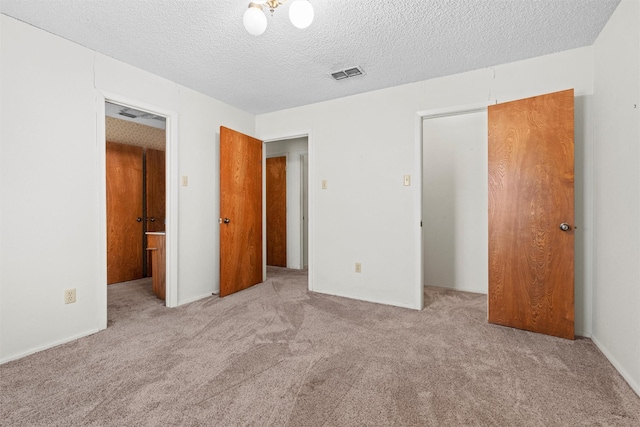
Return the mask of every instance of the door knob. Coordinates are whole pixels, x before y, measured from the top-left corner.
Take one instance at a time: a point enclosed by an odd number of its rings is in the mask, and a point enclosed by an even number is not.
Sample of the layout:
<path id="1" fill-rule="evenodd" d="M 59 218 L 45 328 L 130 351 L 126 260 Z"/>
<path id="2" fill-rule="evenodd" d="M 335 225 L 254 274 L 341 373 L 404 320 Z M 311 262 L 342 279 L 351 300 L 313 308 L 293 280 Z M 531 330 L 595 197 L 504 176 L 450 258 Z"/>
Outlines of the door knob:
<path id="1" fill-rule="evenodd" d="M 142 218 L 141 217 L 137 217 L 136 221 L 139 222 L 143 221 L 142 220 Z"/>
<path id="2" fill-rule="evenodd" d="M 562 231 L 567 231 L 571 230 L 571 226 L 569 224 L 565 223 L 561 223 L 560 226 L 559 226 Z"/>
<path id="3" fill-rule="evenodd" d="M 151 217 L 146 219 L 148 220 L 146 221 L 155 222 L 155 217 Z"/>
<path id="4" fill-rule="evenodd" d="M 230 219 L 229 218 L 225 218 L 224 217 L 223 222 L 226 224 L 230 223 Z"/>

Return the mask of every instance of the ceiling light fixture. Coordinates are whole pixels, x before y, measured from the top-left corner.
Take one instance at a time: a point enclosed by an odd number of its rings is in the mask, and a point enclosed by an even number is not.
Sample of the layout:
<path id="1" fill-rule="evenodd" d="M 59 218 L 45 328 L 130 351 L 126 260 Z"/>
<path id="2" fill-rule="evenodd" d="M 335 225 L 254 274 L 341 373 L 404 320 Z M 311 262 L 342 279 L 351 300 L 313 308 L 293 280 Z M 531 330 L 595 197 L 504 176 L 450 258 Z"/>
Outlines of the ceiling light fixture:
<path id="1" fill-rule="evenodd" d="M 243 18 L 243 23 L 246 31 L 255 36 L 263 34 L 267 27 L 267 18 L 263 10 L 263 6 L 267 7 L 273 16 L 274 10 L 289 0 L 255 0 L 250 3 L 248 8 L 245 12 Z M 291 21 L 294 26 L 300 29 L 306 28 L 312 23 L 314 16 L 314 10 L 309 0 L 293 0 L 289 8 L 289 16 Z"/>

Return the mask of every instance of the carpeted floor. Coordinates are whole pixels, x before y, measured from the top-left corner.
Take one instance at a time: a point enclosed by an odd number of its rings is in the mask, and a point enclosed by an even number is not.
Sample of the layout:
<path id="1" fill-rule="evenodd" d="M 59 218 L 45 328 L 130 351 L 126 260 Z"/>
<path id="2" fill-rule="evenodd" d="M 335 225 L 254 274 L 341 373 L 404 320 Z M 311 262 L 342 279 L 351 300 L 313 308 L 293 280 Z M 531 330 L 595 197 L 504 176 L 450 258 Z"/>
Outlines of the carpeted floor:
<path id="1" fill-rule="evenodd" d="M 524 426 L 640 426 L 640 400 L 588 338 L 569 341 L 487 324 L 486 319 L 486 296 L 431 288 L 426 290 L 426 309 L 415 311 L 308 292 L 305 272 L 269 268 L 269 281 L 223 299 L 213 297 L 170 310 L 152 295 L 148 280 L 110 286 L 109 291 L 109 327 L 100 333 L 0 366 L 1 408 L 1 426 L 419 426 L 423 425 Z"/>

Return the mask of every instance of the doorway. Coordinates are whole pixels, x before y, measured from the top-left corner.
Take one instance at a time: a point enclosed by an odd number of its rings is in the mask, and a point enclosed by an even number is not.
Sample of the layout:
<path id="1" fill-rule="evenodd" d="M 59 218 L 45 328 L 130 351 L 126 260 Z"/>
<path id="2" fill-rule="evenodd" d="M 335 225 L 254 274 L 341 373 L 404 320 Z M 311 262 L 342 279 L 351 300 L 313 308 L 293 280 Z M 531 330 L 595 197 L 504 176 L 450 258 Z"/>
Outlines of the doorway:
<path id="1" fill-rule="evenodd" d="M 574 93 L 570 90 L 489 106 L 418 114 L 420 118 L 419 138 L 423 172 L 422 193 L 423 247 L 421 264 L 422 286 L 439 286 L 488 294 L 488 322 L 573 339 L 574 335 L 573 191 Z M 469 140 L 465 132 L 474 128 L 470 123 L 473 116 L 486 128 L 477 131 L 469 138 L 479 141 L 460 151 Z M 460 288 L 467 283 L 462 276 L 469 273 L 476 278 L 473 283 L 483 282 L 479 290 Z M 436 149 L 427 144 L 430 135 L 437 135 L 440 131 L 447 136 L 445 143 L 435 144 Z M 445 247 L 445 258 L 437 259 L 437 253 L 428 251 L 440 245 Z M 481 155 L 471 155 L 476 146 L 481 149 Z M 438 271 L 443 274 L 434 280 L 432 274 Z M 461 134 L 459 141 L 449 136 Z M 441 124 L 449 121 L 453 124 L 448 127 Z"/>
<path id="2" fill-rule="evenodd" d="M 271 164 L 276 168 L 281 168 L 284 164 L 285 180 L 279 186 L 283 190 L 277 190 L 275 195 L 270 186 L 270 178 L 267 174 L 268 166 L 265 170 L 265 232 L 267 236 L 265 240 L 265 250 L 266 254 L 272 253 L 274 248 L 269 247 L 270 241 L 269 236 L 276 234 L 281 236 L 271 240 L 276 242 L 284 238 L 286 244 L 282 245 L 285 249 L 285 262 L 271 263 L 274 265 L 291 269 L 306 269 L 309 265 L 309 220 L 308 215 L 309 187 L 308 183 L 309 169 L 309 136 L 303 136 L 294 138 L 265 141 L 265 165 Z M 270 204 L 282 204 L 283 201 L 285 206 L 284 212 L 270 214 Z M 268 255 L 264 262 L 268 264 Z M 273 217 L 278 214 L 280 218 Z M 272 229 L 279 226 L 278 230 Z"/>
<path id="3" fill-rule="evenodd" d="M 427 117 L 423 118 L 423 174 L 422 197 L 424 285 L 486 294 L 488 290 L 488 248 L 487 217 L 488 201 L 487 168 L 487 111 L 483 109 Z"/>
<path id="4" fill-rule="evenodd" d="M 107 243 L 107 285 L 127 285 L 148 287 L 149 295 L 165 300 L 164 278 L 166 270 L 163 259 L 157 253 L 164 253 L 164 236 L 166 220 L 166 117 L 111 102 L 105 102 L 105 160 Z"/>

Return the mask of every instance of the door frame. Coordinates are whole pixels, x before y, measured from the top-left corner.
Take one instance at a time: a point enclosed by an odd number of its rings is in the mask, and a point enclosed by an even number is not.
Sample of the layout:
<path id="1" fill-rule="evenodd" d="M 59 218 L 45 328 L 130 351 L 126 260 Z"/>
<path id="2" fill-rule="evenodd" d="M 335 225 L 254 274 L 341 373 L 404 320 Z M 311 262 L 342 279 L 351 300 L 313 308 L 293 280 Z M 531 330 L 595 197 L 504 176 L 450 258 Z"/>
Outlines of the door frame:
<path id="1" fill-rule="evenodd" d="M 312 143 L 312 130 L 304 130 L 299 132 L 270 135 L 265 137 L 259 136 L 257 137 L 263 141 L 263 201 L 266 197 L 266 148 L 264 144 L 277 141 L 307 137 L 307 152 L 309 161 L 308 176 L 308 187 L 307 192 L 308 196 L 309 212 L 313 212 L 314 198 L 315 190 L 313 185 L 311 185 L 314 168 L 312 163 L 314 147 Z M 313 254 L 314 230 L 313 226 L 314 222 L 313 215 L 309 214 L 308 223 L 308 239 L 307 243 L 308 253 L 308 290 L 313 291 L 313 276 L 314 269 Z M 266 274 L 267 270 L 266 263 L 266 205 L 263 203 L 263 280 L 266 280 Z"/>
<path id="2" fill-rule="evenodd" d="M 305 239 L 305 221 L 308 221 L 308 207 L 307 210 L 307 216 L 305 220 L 304 212 L 304 189 L 302 183 L 306 183 L 308 187 L 309 179 L 308 170 L 308 151 L 300 154 L 300 180 L 301 184 L 300 199 L 301 204 L 300 211 L 300 220 L 301 228 L 300 232 L 301 238 L 300 244 L 301 264 L 301 270 L 308 266 L 308 251 L 306 255 L 307 261 L 305 265 L 305 249 L 307 252 L 309 247 L 308 242 L 308 223 L 307 226 L 307 235 Z M 308 188 L 307 189 L 307 202 L 309 199 Z M 307 163 L 305 167 L 305 158 Z M 306 173 L 306 180 L 305 177 L 305 171 Z"/>
<path id="3" fill-rule="evenodd" d="M 166 118 L 166 127 L 165 131 L 166 139 L 165 157 L 166 167 L 166 225 L 166 299 L 165 303 L 167 307 L 176 307 L 178 303 L 178 262 L 177 255 L 178 233 L 178 162 L 178 113 L 171 110 L 120 94 L 102 90 L 97 90 L 96 97 L 96 145 L 97 153 L 99 192 L 99 220 L 100 227 L 98 231 L 99 245 L 97 282 L 99 288 L 97 306 L 100 321 L 99 330 L 106 329 L 107 325 L 107 282 L 106 253 L 107 231 L 106 206 L 106 125 L 105 102 L 109 102 L 128 107 L 152 113 Z"/>
<path id="4" fill-rule="evenodd" d="M 415 300 L 418 304 L 416 308 L 421 311 L 424 307 L 424 275 L 423 240 L 424 240 L 422 223 L 423 217 L 423 213 L 422 209 L 423 199 L 423 146 L 424 130 L 423 121 L 426 119 L 475 113 L 487 110 L 488 102 L 471 104 L 417 111 L 414 117 L 415 140 L 414 141 L 414 167 L 418 174 L 413 180 L 416 185 L 416 196 L 414 200 L 414 207 L 415 217 L 421 219 L 414 225 L 416 228 L 415 233 L 419 238 L 415 245 L 414 257 L 416 255 L 415 264 L 418 269 L 417 275 L 419 282 L 416 287 L 416 291 Z"/>

